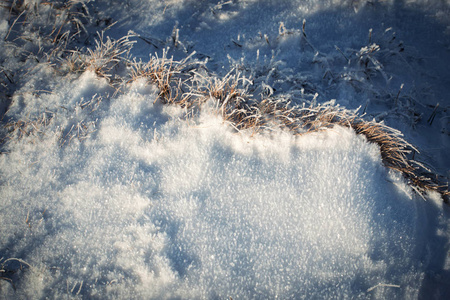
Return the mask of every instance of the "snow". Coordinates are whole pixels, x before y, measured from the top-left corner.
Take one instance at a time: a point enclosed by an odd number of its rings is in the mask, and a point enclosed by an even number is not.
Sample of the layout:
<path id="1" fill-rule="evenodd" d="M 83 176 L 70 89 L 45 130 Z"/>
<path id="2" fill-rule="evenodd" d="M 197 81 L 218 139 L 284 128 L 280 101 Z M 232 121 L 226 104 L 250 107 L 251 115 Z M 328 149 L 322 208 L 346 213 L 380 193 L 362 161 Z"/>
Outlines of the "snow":
<path id="1" fill-rule="evenodd" d="M 158 87 L 142 78 L 115 87 L 112 80 L 125 72 L 119 65 L 109 80 L 90 69 L 76 73 L 58 70 L 59 60 L 44 61 L 45 39 L 41 50 L 28 40 L 14 40 L 21 29 L 24 36 L 35 36 L 33 24 L 44 24 L 44 16 L 53 21 L 52 8 L 38 1 L 27 1 L 37 9 L 25 25 L 14 25 L 10 39 L 0 41 L 2 108 L 8 109 L 2 119 L 2 126 L 23 120 L 27 125 L 7 136 L 9 127 L 3 128 L 0 161 L 0 299 L 239 299 L 355 299 L 443 299 L 449 296 L 449 208 L 436 192 L 419 197 L 399 173 L 384 167 L 379 148 L 348 128 L 338 127 L 296 136 L 275 126 L 268 132 L 238 131 L 218 114 L 216 100 L 210 99 L 197 111 L 160 103 Z M 448 70 L 443 62 L 450 62 L 448 27 L 450 3 L 429 1 L 132 1 L 110 3 L 106 1 L 77 1 L 85 5 L 93 22 L 84 24 L 91 35 L 71 43 L 94 49 L 95 32 L 115 21 L 119 22 L 104 33 L 117 40 L 132 30 L 139 35 L 129 54 L 148 62 L 149 55 L 167 46 L 174 58 L 184 58 L 195 50 L 194 58 L 205 62 L 205 74 L 220 77 L 236 67 L 253 81 L 250 92 L 259 100 L 259 92 L 286 97 L 296 104 L 333 102 L 353 110 L 360 106 L 369 120 L 373 118 L 403 131 L 405 138 L 423 151 L 417 155 L 441 175 L 449 177 L 449 99 Z M 1 9 L 0 36 L 6 36 L 12 25 L 8 11 Z M 433 124 L 426 123 L 438 101 L 440 106 Z M 179 30 L 179 46 L 171 45 L 174 26 Z M 303 18 L 306 22 L 306 39 L 302 31 Z M 152 39 L 153 46 L 140 38 Z M 404 50 L 396 43 L 403 39 Z M 369 28 L 374 33 L 368 43 Z M 367 60 L 368 69 L 359 63 Z"/>

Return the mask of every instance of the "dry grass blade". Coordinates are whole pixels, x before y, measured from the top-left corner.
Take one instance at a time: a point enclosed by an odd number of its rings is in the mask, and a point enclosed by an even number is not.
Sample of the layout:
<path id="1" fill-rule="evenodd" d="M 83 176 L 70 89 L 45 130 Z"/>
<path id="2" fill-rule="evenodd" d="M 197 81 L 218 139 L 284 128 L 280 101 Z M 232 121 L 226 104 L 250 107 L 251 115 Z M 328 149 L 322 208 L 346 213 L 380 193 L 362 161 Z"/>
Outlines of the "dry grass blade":
<path id="1" fill-rule="evenodd" d="M 4 280 L 10 283 L 13 288 L 14 292 L 16 289 L 16 288 L 13 281 L 12 280 L 12 279 L 5 277 L 0 277 L 1 280 Z"/>
<path id="2" fill-rule="evenodd" d="M 8 31 L 5 37 L 4 38 L 5 42 L 7 40 L 13 28 L 16 23 L 21 17 L 21 16 L 27 12 L 26 10 L 23 10 L 19 15 L 13 22 Z"/>
<path id="3" fill-rule="evenodd" d="M 33 270 L 33 267 L 29 264 L 23 260 L 18 258 L 11 258 L 4 260 L 3 261 L 3 257 L 1 258 L 0 259 L 1 264 L 0 267 L 0 273 L 4 274 L 5 275 L 0 277 L 1 280 L 4 280 L 8 282 L 12 285 L 13 289 L 16 290 L 16 287 L 13 280 L 10 278 L 5 276 L 10 276 L 15 273 L 19 270 L 23 270 L 24 265 L 28 267 L 29 269 Z M 19 268 L 8 268 L 6 265 L 10 262 L 18 262 L 20 266 Z"/>

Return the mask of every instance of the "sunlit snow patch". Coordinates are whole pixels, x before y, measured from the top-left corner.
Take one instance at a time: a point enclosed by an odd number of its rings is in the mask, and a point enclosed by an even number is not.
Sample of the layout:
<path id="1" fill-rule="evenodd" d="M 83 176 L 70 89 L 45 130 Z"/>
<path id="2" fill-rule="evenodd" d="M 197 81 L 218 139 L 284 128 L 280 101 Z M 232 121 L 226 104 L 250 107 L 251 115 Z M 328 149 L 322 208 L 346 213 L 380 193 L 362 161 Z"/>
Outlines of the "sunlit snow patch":
<path id="1" fill-rule="evenodd" d="M 97 111 L 97 130 L 81 141 L 75 138 L 62 146 L 55 135 L 44 136 L 43 140 L 22 139 L 11 146 L 11 153 L 0 155 L 2 194 L 0 218 L 9 221 L 1 227 L 0 250 L 7 257 L 20 257 L 32 266 L 15 280 L 16 291 L 6 282 L 2 282 L 2 295 L 25 298 L 42 297 L 56 298 L 80 295 L 87 298 L 246 298 L 363 298 L 372 296 L 390 298 L 417 296 L 423 276 L 421 269 L 425 243 L 418 235 L 419 228 L 426 228 L 426 220 L 420 220 L 421 209 L 410 198 L 407 186 L 383 167 L 378 148 L 347 129 L 337 127 L 323 132 L 297 137 L 285 132 L 250 137 L 250 133 L 236 133 L 212 112 L 205 109 L 200 116 L 185 120 L 180 108 L 153 104 L 157 92 L 138 81 L 123 95 L 108 99 Z M 74 86 L 74 93 L 82 92 L 87 81 L 84 75 Z M 68 124 L 63 114 L 51 124 Z"/>

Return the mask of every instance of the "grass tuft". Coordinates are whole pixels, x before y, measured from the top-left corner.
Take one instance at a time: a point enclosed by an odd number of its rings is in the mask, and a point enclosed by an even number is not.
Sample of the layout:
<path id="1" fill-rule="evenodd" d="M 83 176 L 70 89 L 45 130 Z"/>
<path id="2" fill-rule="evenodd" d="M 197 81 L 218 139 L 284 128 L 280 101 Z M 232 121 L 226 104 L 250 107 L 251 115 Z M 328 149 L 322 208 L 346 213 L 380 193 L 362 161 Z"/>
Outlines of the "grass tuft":
<path id="1" fill-rule="evenodd" d="M 119 65 L 119 63 L 125 59 L 122 55 L 129 53 L 134 42 L 130 40 L 130 35 L 125 36 L 118 40 L 112 40 L 109 36 L 105 38 L 104 36 L 104 32 L 100 32 L 95 42 L 95 46 L 94 50 L 88 48 L 85 53 L 79 50 L 74 50 L 70 51 L 70 55 L 63 59 L 61 64 L 66 66 L 70 72 L 75 73 L 83 72 L 87 70 L 93 71 L 100 77 L 105 78 L 111 81 L 112 79 L 113 70 Z"/>
<path id="2" fill-rule="evenodd" d="M 206 102 L 210 100 L 215 101 L 218 114 L 229 124 L 238 131 L 245 130 L 250 130 L 254 133 L 263 133 L 278 127 L 289 131 L 295 135 L 301 135 L 331 128 L 335 126 L 341 126 L 353 129 L 357 133 L 365 136 L 368 141 L 379 146 L 384 165 L 401 173 L 417 193 L 422 196 L 428 191 L 435 191 L 441 194 L 444 202 L 448 203 L 450 193 L 448 189 L 448 184 L 443 184 L 443 178 L 434 174 L 422 164 L 407 157 L 412 153 L 420 153 L 417 149 L 405 140 L 401 132 L 383 124 L 373 121 L 366 121 L 355 113 L 330 104 L 324 105 L 318 105 L 313 101 L 309 107 L 293 106 L 287 100 L 266 95 L 260 95 L 262 100 L 258 101 L 248 91 L 253 82 L 234 69 L 221 78 L 205 73 L 201 64 L 191 64 L 188 68 L 187 59 L 179 62 L 167 58 L 167 52 L 164 52 L 163 57 L 153 56 L 148 63 L 132 62 L 132 80 L 143 77 L 156 84 L 160 91 L 160 100 L 165 104 L 171 104 L 189 108 L 195 107 L 200 108 Z M 377 51 L 376 44 L 368 52 Z M 282 25 L 280 31 L 284 30 Z"/>

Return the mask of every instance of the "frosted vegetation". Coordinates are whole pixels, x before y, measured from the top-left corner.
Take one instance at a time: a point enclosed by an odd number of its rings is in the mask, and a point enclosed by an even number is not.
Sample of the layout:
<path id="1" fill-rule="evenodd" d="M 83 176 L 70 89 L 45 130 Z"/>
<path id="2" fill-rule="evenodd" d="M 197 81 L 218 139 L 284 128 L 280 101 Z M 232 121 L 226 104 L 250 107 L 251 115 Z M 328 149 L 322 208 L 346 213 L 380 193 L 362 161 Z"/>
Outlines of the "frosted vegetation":
<path id="1" fill-rule="evenodd" d="M 450 129 L 450 88 L 448 64 L 450 60 L 450 3 L 445 1 L 270 1 L 266 0 L 200 1 L 126 1 L 0 0 L 0 221 L 0 298 L 9 299 L 354 299 L 444 299 L 450 297 L 450 234 L 448 196 Z"/>

